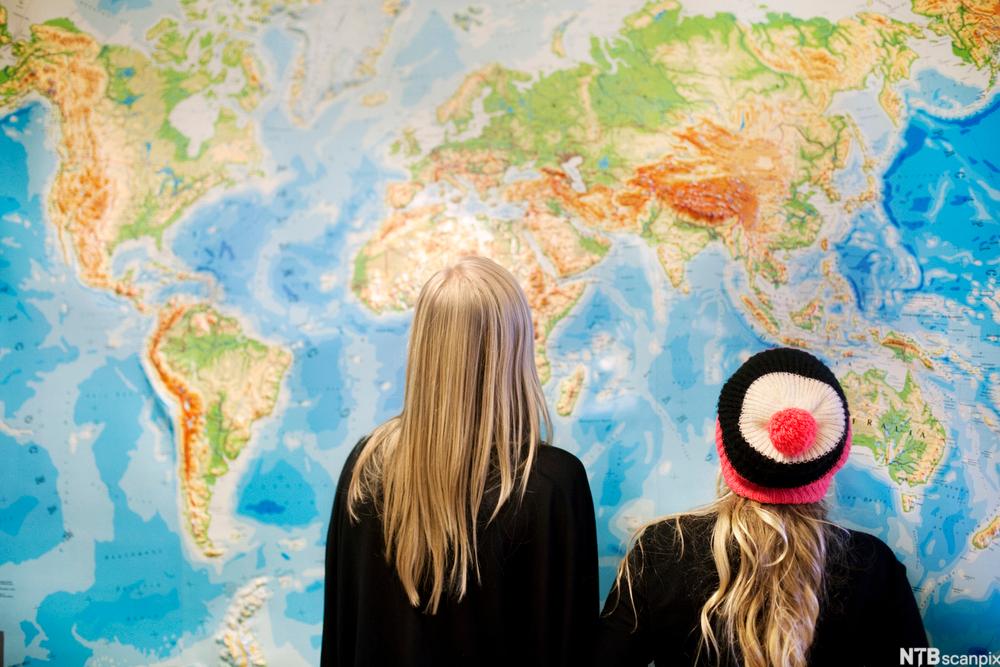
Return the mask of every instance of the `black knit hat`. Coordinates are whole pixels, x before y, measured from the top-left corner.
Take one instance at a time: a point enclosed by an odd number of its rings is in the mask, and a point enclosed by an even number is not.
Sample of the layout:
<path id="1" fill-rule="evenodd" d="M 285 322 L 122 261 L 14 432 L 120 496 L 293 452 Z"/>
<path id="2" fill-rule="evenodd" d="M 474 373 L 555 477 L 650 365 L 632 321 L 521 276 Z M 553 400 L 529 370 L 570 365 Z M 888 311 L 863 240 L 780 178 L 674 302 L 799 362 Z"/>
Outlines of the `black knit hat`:
<path id="1" fill-rule="evenodd" d="M 736 494 L 767 503 L 806 503 L 819 501 L 826 492 L 833 474 L 845 463 L 850 449 L 850 419 L 846 397 L 834 374 L 819 359 L 804 351 L 788 348 L 776 348 L 753 355 L 725 383 L 719 396 L 716 441 L 725 481 Z"/>

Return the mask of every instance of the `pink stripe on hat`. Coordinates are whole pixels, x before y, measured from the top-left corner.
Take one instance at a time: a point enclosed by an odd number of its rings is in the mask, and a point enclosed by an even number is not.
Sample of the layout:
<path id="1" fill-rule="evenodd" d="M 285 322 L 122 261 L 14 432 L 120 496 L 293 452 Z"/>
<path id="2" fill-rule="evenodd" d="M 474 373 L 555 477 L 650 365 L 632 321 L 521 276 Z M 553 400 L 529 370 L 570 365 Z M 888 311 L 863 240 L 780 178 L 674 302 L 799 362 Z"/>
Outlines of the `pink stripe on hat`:
<path id="1" fill-rule="evenodd" d="M 833 467 L 817 480 L 803 486 L 788 488 L 763 487 L 747 480 L 736 471 L 726 455 L 721 427 L 717 419 L 715 434 L 716 448 L 720 458 L 722 473 L 727 485 L 737 495 L 766 504 L 801 504 L 817 502 L 823 499 L 828 489 L 833 476 L 846 462 L 850 453 L 851 433 L 849 425 L 843 452 Z"/>

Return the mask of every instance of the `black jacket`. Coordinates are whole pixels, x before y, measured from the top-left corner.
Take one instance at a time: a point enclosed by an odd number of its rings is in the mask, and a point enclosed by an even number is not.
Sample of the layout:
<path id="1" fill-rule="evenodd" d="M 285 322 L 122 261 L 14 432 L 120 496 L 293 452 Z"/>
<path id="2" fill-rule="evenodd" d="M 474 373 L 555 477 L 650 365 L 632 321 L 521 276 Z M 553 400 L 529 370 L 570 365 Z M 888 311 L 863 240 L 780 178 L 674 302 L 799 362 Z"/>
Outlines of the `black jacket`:
<path id="1" fill-rule="evenodd" d="M 363 442 L 357 445 L 345 464 L 338 485 L 327 538 L 325 604 L 321 665 L 579 665 L 582 650 L 596 623 L 599 605 L 594 509 L 588 481 L 582 463 L 570 453 L 552 446 L 540 445 L 522 502 L 513 496 L 493 522 L 479 525 L 479 550 L 480 584 L 472 583 L 461 602 L 444 597 L 435 616 L 410 605 L 392 565 L 386 562 L 382 526 L 371 501 L 360 507 L 360 520 L 354 524 L 347 515 L 346 487 Z M 493 508 L 488 494 L 483 507 Z"/>
<path id="2" fill-rule="evenodd" d="M 642 549 L 633 548 L 629 555 L 634 576 L 632 590 L 637 614 L 633 614 L 626 587 L 611 589 L 597 634 L 596 664 L 645 666 L 654 660 L 657 665 L 716 665 L 703 651 L 697 664 L 694 660 L 700 635 L 699 617 L 701 609 L 719 582 L 710 550 L 714 516 L 682 518 L 683 550 L 673 520 L 649 528 L 641 537 Z M 927 641 L 919 612 L 903 566 L 880 539 L 861 532 L 849 531 L 840 557 L 831 558 L 827 568 L 827 594 L 821 605 L 814 640 L 809 653 L 809 666 L 865 666 L 899 665 L 899 647 L 927 647 Z M 721 665 L 735 665 L 733 661 L 724 658 Z"/>

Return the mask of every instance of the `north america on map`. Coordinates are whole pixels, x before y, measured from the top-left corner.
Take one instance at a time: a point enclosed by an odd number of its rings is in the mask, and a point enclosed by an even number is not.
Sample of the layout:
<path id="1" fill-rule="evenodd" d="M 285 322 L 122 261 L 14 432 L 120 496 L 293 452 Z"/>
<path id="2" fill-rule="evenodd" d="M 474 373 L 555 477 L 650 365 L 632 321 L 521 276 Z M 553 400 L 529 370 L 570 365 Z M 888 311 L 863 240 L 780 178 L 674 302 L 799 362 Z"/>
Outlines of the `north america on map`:
<path id="1" fill-rule="evenodd" d="M 826 501 L 836 522 L 880 536 L 904 563 L 933 646 L 957 654 L 1000 652 L 1000 174 L 1000 5 L 996 0 L 575 2 L 510 3 L 149 0 L 0 0 L 0 517 L 0 623 L 9 665 L 310 665 L 318 662 L 322 628 L 326 525 L 340 468 L 356 441 L 401 409 L 407 332 L 419 289 L 434 272 L 467 254 L 487 255 L 515 273 L 533 309 L 538 370 L 554 417 L 554 442 L 585 462 L 596 509 L 602 596 L 608 590 L 634 530 L 656 517 L 711 502 L 718 468 L 713 438 L 719 384 L 755 351 L 779 345 L 805 349 L 827 360 L 845 389 L 852 415 L 853 450 Z"/>

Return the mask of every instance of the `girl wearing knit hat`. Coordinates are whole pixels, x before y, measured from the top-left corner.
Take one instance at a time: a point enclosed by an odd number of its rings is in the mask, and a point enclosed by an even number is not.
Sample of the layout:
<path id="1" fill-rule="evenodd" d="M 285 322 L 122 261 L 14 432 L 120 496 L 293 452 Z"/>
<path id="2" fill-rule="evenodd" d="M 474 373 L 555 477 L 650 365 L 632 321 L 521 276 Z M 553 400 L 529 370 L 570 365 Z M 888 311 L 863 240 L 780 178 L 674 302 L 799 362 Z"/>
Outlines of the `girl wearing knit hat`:
<path id="1" fill-rule="evenodd" d="M 721 389 L 714 442 L 721 462 L 720 497 L 706 508 L 658 520 L 641 530 L 622 565 L 605 607 L 598 636 L 597 665 L 743 665 L 747 667 L 790 667 L 826 665 L 900 665 L 900 649 L 926 647 L 926 634 L 903 566 L 879 538 L 830 524 L 822 501 L 834 473 L 846 463 L 851 443 L 850 417 L 844 393 L 832 372 L 814 356 L 799 350 L 780 348 L 758 353 L 743 364 Z"/>

